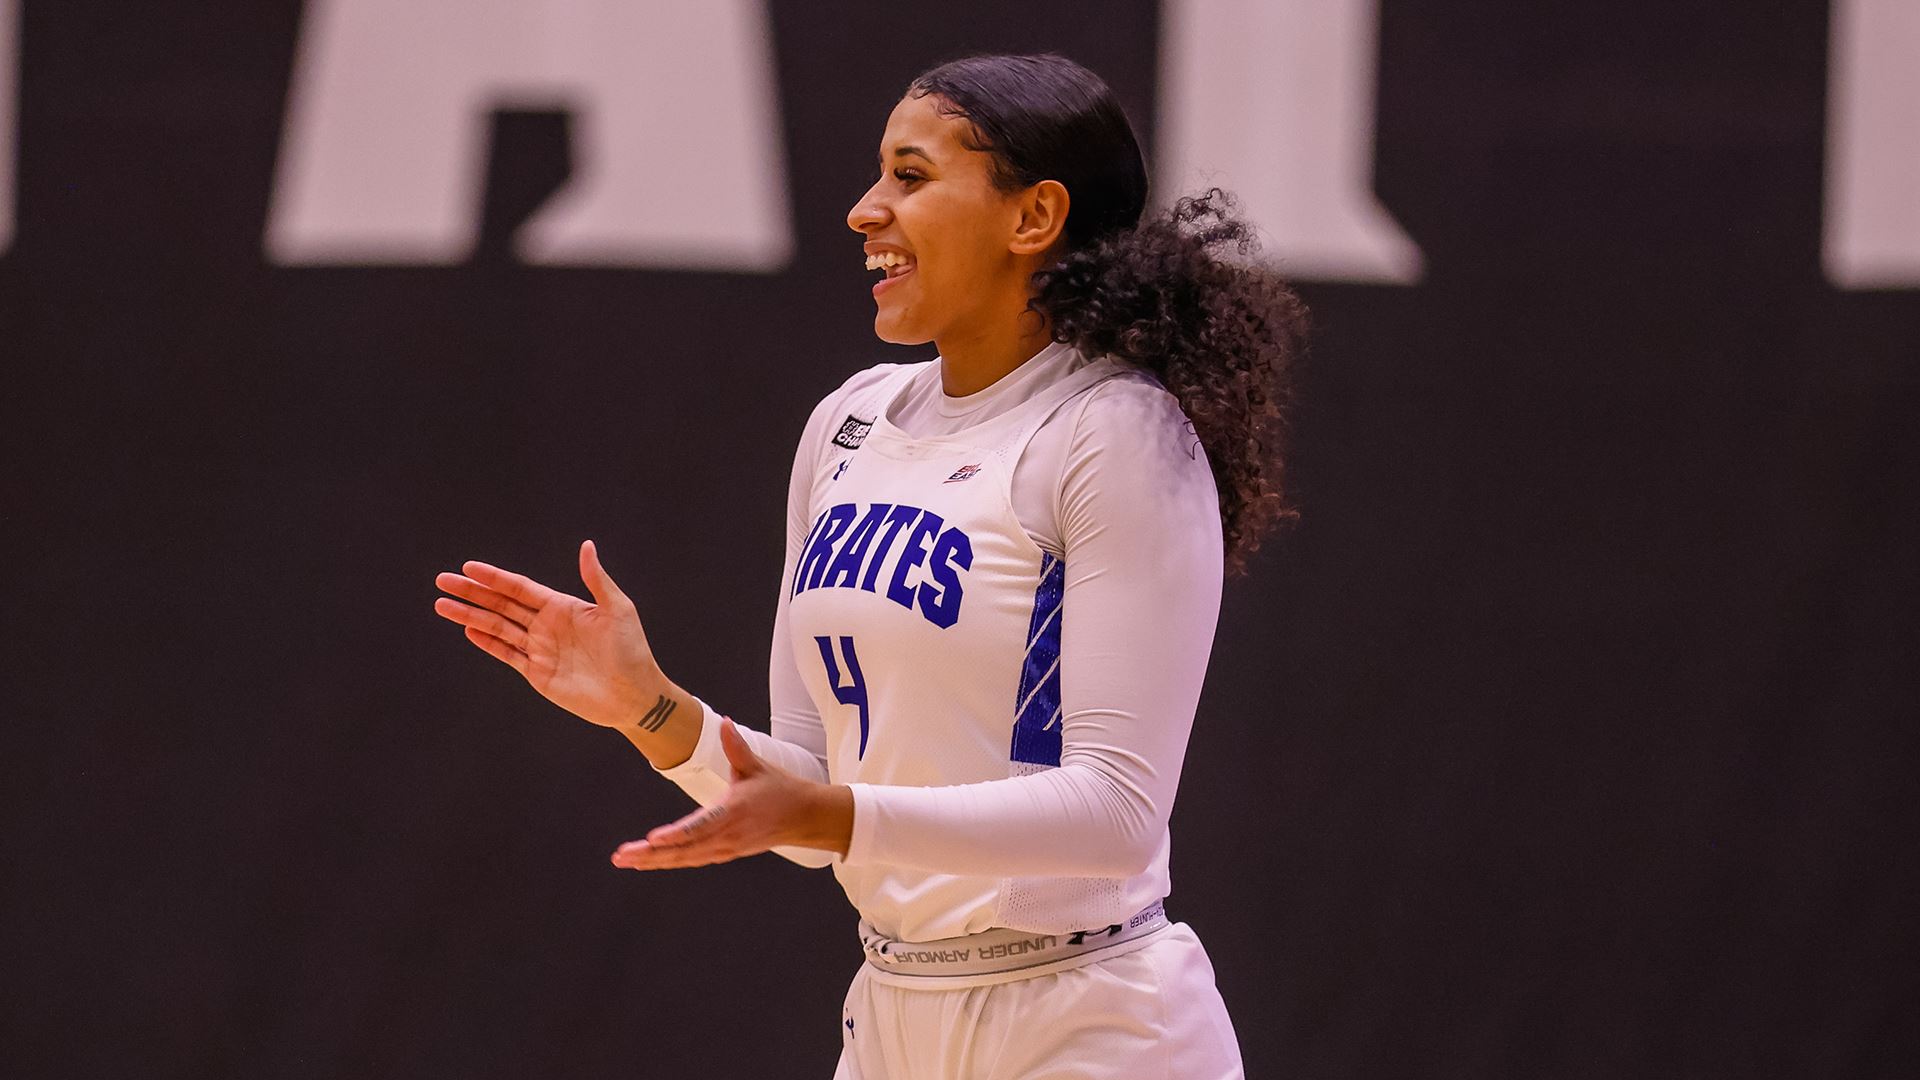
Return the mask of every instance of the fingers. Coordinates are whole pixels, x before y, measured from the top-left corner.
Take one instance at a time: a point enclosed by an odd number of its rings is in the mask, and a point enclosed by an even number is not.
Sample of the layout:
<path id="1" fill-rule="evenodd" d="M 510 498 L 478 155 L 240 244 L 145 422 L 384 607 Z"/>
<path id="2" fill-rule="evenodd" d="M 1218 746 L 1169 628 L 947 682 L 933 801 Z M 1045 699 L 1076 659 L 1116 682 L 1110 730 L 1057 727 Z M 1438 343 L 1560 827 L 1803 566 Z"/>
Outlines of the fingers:
<path id="1" fill-rule="evenodd" d="M 436 575 L 435 584 L 442 590 L 478 606 L 493 611 L 523 627 L 530 624 L 536 613 L 534 609 L 489 588 L 470 578 L 457 574 L 445 572 Z"/>
<path id="2" fill-rule="evenodd" d="M 435 600 L 433 609 L 443 617 L 499 640 L 524 653 L 529 639 L 527 629 L 520 624 L 512 622 L 494 613 L 443 597 Z"/>
<path id="3" fill-rule="evenodd" d="M 527 672 L 527 655 L 498 638 L 470 626 L 465 629 L 466 637 L 477 646 L 513 668 L 524 677 Z"/>
<path id="4" fill-rule="evenodd" d="M 720 739 L 723 750 L 734 772 L 736 779 L 744 779 L 764 771 L 766 767 L 752 750 L 730 719 L 723 718 L 720 727 Z"/>
<path id="5" fill-rule="evenodd" d="M 721 803 L 703 807 L 675 822 L 654 828 L 647 835 L 645 843 L 654 847 L 682 846 L 713 837 L 725 823 L 729 810 L 726 804 Z"/>
<path id="6" fill-rule="evenodd" d="M 462 566 L 463 572 L 483 585 L 495 591 L 536 610 L 542 608 L 558 594 L 553 590 L 522 575 L 503 570 L 486 563 L 477 561 L 466 561 Z"/>
<path id="7" fill-rule="evenodd" d="M 610 859 L 615 866 L 639 870 L 693 867 L 729 861 L 758 851 L 748 851 L 729 834 L 729 806 L 723 803 L 699 809 L 677 821 L 651 830 L 645 839 L 621 844 Z"/>
<path id="8" fill-rule="evenodd" d="M 706 845 L 680 848 L 654 848 L 641 841 L 633 841 L 616 851 L 610 861 L 617 867 L 635 870 L 654 870 L 699 867 L 732 861 L 754 853 Z"/>
<path id="9" fill-rule="evenodd" d="M 615 583 L 599 561 L 596 547 L 592 540 L 585 540 L 581 546 L 579 560 L 581 577 L 597 604 L 607 608 L 624 604 L 631 606 L 630 600 Z"/>

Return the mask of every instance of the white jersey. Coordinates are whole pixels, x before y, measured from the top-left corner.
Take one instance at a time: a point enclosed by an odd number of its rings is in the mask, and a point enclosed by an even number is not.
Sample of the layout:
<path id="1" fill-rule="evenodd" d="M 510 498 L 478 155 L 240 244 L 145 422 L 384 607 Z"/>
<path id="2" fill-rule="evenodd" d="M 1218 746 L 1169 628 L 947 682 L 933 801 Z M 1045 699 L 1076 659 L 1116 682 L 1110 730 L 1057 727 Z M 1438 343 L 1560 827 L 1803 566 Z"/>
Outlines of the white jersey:
<path id="1" fill-rule="evenodd" d="M 897 424 L 938 378 L 938 364 L 883 365 L 856 375 L 817 409 L 796 459 L 788 550 L 773 658 L 774 738 L 743 730 L 756 750 L 782 769 L 851 787 L 856 807 L 848 855 L 783 849 L 789 859 L 832 868 L 856 908 L 885 935 L 923 941 L 1001 927 L 1058 934 L 1116 923 L 1168 893 L 1168 816 L 1219 608 L 1220 530 L 1211 473 L 1176 403 L 1146 374 L 1053 345 L 995 386 L 1020 400 L 972 424 L 962 408 L 942 409 L 958 428 L 916 438 Z M 704 803 L 719 797 L 729 777 L 711 709 L 692 759 L 664 773 Z M 1017 472 L 1044 427 L 1043 475 Z"/>

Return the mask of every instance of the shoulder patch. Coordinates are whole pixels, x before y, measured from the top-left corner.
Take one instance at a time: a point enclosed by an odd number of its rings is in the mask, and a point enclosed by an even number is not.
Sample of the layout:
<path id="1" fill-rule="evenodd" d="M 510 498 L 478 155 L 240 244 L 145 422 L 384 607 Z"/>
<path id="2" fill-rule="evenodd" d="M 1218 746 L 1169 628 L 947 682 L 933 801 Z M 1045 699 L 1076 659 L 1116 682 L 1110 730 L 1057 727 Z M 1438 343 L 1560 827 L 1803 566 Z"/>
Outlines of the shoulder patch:
<path id="1" fill-rule="evenodd" d="M 871 430 L 875 420 L 862 420 L 849 414 L 831 440 L 833 444 L 849 449 L 858 449 Z"/>

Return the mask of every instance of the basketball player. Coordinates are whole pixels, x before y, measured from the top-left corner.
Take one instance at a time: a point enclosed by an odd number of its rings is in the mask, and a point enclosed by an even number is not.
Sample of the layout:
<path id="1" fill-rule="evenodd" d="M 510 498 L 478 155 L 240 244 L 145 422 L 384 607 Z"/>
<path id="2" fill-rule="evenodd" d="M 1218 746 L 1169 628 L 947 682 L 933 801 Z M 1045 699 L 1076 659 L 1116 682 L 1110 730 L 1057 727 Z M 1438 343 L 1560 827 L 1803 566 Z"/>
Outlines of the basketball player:
<path id="1" fill-rule="evenodd" d="M 795 457 L 770 671 L 771 735 L 734 725 L 660 672 L 634 607 L 584 542 L 579 567 L 594 604 L 480 562 L 440 577 L 436 609 L 561 707 L 622 733 L 701 808 L 616 850 L 613 863 L 638 870 L 699 866 L 771 850 L 807 866 L 830 866 L 858 912 L 864 958 L 844 1004 L 839 1078 L 1240 1077 L 1239 1050 L 1206 953 L 1190 928 L 1167 920 L 1169 816 L 1216 625 L 1223 577 L 1287 511 L 1280 496 L 1282 407 L 1306 315 L 1291 291 L 1246 260 L 1248 229 L 1225 214 L 1217 191 L 1145 217 L 1147 178 L 1133 130 L 1103 81 L 1069 60 L 1052 55 L 967 57 L 923 73 L 893 109 L 880 144 L 879 177 L 847 216 L 875 271 L 876 333 L 887 342 L 937 345 L 936 360 L 857 372 L 813 410 Z"/>

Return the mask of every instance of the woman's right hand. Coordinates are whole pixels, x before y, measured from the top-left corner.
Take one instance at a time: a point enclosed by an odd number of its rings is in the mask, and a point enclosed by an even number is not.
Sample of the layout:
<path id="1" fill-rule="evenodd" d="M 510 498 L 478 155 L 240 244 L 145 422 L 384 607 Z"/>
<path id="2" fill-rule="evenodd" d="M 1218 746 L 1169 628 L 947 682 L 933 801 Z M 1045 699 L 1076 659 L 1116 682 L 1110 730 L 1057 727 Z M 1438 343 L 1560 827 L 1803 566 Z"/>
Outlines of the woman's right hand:
<path id="1" fill-rule="evenodd" d="M 591 604 L 520 575 L 475 560 L 463 563 L 463 574 L 440 573 L 435 585 L 460 600 L 441 597 L 434 602 L 435 612 L 464 627 L 468 640 L 520 673 L 539 693 L 569 712 L 601 726 L 630 730 L 673 689 L 656 662 L 633 603 L 603 569 L 591 540 L 581 544 L 580 573 L 595 602 Z"/>

